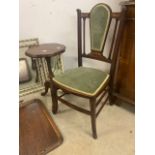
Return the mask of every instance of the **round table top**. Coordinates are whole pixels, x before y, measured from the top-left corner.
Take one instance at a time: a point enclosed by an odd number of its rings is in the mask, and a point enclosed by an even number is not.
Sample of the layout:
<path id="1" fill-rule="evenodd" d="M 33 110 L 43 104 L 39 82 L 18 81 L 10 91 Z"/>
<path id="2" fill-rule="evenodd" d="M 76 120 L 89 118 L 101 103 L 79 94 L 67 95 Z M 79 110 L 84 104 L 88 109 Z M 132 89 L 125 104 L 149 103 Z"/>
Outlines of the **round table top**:
<path id="1" fill-rule="evenodd" d="M 45 44 L 41 44 L 37 46 L 33 46 L 28 49 L 25 53 L 27 56 L 35 58 L 48 57 L 50 57 L 55 56 L 64 52 L 65 50 L 65 46 L 61 44 L 55 43 L 49 43 Z"/>

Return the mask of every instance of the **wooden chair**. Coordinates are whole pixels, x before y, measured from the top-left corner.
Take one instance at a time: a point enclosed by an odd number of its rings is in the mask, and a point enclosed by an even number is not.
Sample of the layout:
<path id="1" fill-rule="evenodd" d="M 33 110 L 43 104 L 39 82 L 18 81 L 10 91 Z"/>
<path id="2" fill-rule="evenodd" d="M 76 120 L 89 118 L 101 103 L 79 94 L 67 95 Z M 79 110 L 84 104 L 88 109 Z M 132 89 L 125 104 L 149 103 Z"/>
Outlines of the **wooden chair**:
<path id="1" fill-rule="evenodd" d="M 58 108 L 58 101 L 60 101 L 66 105 L 78 111 L 86 114 L 91 116 L 91 120 L 93 136 L 95 138 L 97 138 L 96 125 L 96 119 L 98 115 L 101 111 L 105 104 L 108 100 L 110 96 L 111 92 L 110 86 L 112 82 L 112 77 L 115 67 L 116 57 L 117 57 L 119 41 L 121 36 L 122 26 L 123 28 L 124 11 L 117 13 L 112 13 L 111 8 L 107 5 L 102 3 L 94 6 L 90 12 L 91 13 L 82 13 L 79 9 L 77 10 L 78 32 L 78 68 L 68 70 L 61 74 L 53 77 L 52 84 L 52 103 L 53 101 L 52 108 L 52 112 L 56 115 Z M 82 67 L 82 57 L 87 58 L 93 59 L 105 62 L 111 64 L 111 68 L 109 74 L 103 71 L 98 69 L 87 67 Z M 72 94 L 81 97 L 89 99 L 90 105 L 90 111 L 76 105 L 74 105 L 62 97 L 67 94 Z M 85 32 L 86 19 L 89 19 L 90 33 L 90 41 L 91 39 L 90 47 L 91 45 L 90 53 L 85 52 Z M 111 43 L 108 56 L 107 57 L 103 55 L 104 48 L 107 42 L 107 38 L 109 30 L 112 35 Z M 57 91 L 60 88 L 64 93 L 58 96 Z M 112 22 L 114 19 L 113 26 L 113 30 L 109 29 Z M 97 112 L 97 106 L 99 110 Z M 105 97 L 103 101 L 101 100 Z"/>

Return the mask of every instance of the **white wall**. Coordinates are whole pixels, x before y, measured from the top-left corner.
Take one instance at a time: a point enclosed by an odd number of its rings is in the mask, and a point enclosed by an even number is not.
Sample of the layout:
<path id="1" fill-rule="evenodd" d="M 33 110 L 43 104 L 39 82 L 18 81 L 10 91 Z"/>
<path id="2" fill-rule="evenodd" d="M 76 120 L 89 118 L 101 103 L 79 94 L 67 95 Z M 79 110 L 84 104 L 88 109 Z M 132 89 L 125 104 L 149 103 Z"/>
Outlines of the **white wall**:
<path id="1" fill-rule="evenodd" d="M 71 68 L 77 66 L 77 20 L 76 9 L 78 8 L 82 10 L 82 11 L 89 12 L 90 10 L 95 4 L 104 2 L 105 3 L 106 3 L 111 7 L 113 11 L 119 11 L 120 9 L 119 3 L 124 0 L 68 0 L 19 0 L 19 31 L 20 37 L 19 35 L 20 40 L 22 39 L 37 38 L 35 37 L 39 38 L 40 43 L 55 42 L 61 43 L 65 45 L 66 45 L 66 51 L 64 55 L 63 56 L 65 69 Z M 102 68 L 100 65 L 95 63 L 97 67 L 97 65 Z M 88 64 L 89 66 L 89 61 Z"/>

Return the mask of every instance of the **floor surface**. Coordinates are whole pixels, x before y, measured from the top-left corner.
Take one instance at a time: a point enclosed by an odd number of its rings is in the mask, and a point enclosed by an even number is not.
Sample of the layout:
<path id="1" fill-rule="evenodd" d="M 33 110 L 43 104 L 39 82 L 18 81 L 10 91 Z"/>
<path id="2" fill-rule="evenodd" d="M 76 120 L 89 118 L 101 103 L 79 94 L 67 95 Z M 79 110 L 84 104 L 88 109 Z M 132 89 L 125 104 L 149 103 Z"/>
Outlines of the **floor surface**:
<path id="1" fill-rule="evenodd" d="M 97 127 L 98 139 L 94 140 L 92 137 L 91 126 L 90 116 L 80 113 L 60 103 L 59 104 L 59 110 L 57 114 L 53 115 L 51 111 L 51 107 L 52 103 L 50 93 L 44 97 L 40 96 L 40 93 L 36 93 L 20 98 L 26 101 L 30 99 L 37 98 L 41 99 L 45 104 L 57 126 L 62 134 L 63 138 L 63 142 L 61 146 L 50 152 L 46 155 L 64 155 L 62 154 L 71 155 L 135 155 L 135 120 L 134 107 L 130 105 L 126 104 L 122 104 L 119 106 L 115 105 L 111 106 L 107 104 L 105 106 L 102 110 L 97 119 Z M 67 99 L 76 101 L 79 104 L 87 108 L 89 105 L 87 100 L 71 96 L 68 96 Z"/>

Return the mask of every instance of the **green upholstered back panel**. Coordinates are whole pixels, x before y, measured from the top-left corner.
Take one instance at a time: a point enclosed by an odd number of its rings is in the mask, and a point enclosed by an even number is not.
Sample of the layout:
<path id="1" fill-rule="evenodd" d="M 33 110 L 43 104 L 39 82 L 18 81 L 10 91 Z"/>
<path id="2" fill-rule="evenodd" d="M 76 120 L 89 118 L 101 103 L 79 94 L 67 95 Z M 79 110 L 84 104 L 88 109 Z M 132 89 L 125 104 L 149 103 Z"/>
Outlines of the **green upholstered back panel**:
<path id="1" fill-rule="evenodd" d="M 107 5 L 103 4 L 99 4 L 92 8 L 92 9 L 90 13 L 90 29 L 91 45 L 91 50 L 93 50 L 97 51 L 102 52 L 102 49 L 106 39 L 107 32 L 109 25 L 111 17 L 111 10 Z"/>

